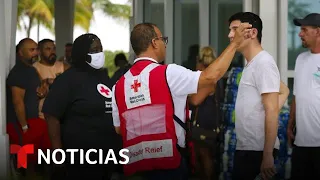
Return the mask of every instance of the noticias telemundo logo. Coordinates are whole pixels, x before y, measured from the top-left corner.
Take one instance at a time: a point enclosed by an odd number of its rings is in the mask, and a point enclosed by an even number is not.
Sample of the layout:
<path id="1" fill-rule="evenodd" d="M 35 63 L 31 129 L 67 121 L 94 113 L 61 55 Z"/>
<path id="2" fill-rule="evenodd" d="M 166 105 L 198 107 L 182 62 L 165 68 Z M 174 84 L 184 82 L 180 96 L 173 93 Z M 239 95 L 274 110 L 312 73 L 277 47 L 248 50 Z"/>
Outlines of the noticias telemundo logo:
<path id="1" fill-rule="evenodd" d="M 115 153 L 113 149 L 109 149 L 106 156 L 104 156 L 105 152 L 101 149 L 91 149 L 87 150 L 79 149 L 67 149 L 65 150 L 61 149 L 57 149 L 53 150 L 48 149 L 45 151 L 38 149 L 37 152 L 37 164 L 44 164 L 42 163 L 49 164 L 53 163 L 56 164 L 63 164 L 66 160 L 68 154 L 70 154 L 70 160 L 71 164 L 75 164 L 75 157 L 77 153 L 80 158 L 80 164 L 84 164 L 84 162 L 94 165 L 95 164 L 108 164 L 109 161 L 113 161 L 114 164 L 125 164 L 129 163 L 129 155 L 128 157 L 129 149 L 122 149 L 119 151 L 119 155 L 123 160 L 118 161 Z M 10 154 L 17 154 L 17 168 L 27 168 L 28 162 L 28 155 L 35 154 L 35 149 L 33 144 L 29 144 L 21 146 L 20 145 L 12 144 L 10 147 Z M 90 153 L 94 153 L 98 154 L 98 160 L 90 160 Z"/>

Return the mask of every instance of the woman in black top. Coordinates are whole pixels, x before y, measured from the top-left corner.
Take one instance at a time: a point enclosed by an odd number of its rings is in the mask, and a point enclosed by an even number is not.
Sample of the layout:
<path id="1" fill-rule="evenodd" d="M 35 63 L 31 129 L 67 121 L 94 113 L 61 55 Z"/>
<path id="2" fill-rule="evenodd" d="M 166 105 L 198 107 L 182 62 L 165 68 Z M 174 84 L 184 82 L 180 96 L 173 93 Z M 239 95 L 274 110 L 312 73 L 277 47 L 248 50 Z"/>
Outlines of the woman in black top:
<path id="1" fill-rule="evenodd" d="M 218 134 L 219 130 L 217 131 L 220 125 L 222 114 L 220 110 L 220 104 L 222 95 L 220 81 L 215 87 L 215 93 L 210 94 L 202 103 L 193 110 L 192 116 L 193 124 L 194 128 L 201 128 L 202 134 L 205 131 L 213 135 L 214 133 Z M 214 139 L 204 141 L 202 140 L 194 139 L 195 143 L 195 147 L 197 159 L 197 169 L 201 180 L 212 180 L 217 179 L 217 167 L 215 161 L 219 158 L 216 157 L 217 149 L 217 141 L 218 135 L 216 135 Z M 210 47 L 205 47 L 201 49 L 199 58 L 197 61 L 197 70 L 203 70 L 209 66 L 216 58 L 214 49 Z M 192 135 L 197 136 L 195 129 Z"/>
<path id="2" fill-rule="evenodd" d="M 47 121 L 53 149 L 84 149 L 85 151 L 89 149 L 103 149 L 103 163 L 105 160 L 109 149 L 113 149 L 117 156 L 121 147 L 121 137 L 115 133 L 112 120 L 111 98 L 111 94 L 112 85 L 107 73 L 107 70 L 103 68 L 105 59 L 100 39 L 95 34 L 85 34 L 78 37 L 74 42 L 72 54 L 72 67 L 56 78 L 44 103 L 42 111 L 45 115 Z M 87 164 L 84 158 L 84 164 L 80 164 L 80 153 L 76 152 L 74 157 L 75 161 L 73 165 L 70 162 L 70 154 L 66 153 L 66 162 L 64 163 L 67 179 L 77 178 L 78 179 L 110 179 L 110 176 L 114 169 L 113 161 L 109 161 L 108 164 L 99 164 L 98 153 L 90 152 L 90 161 L 98 161 L 98 164 L 94 165 Z M 122 159 L 117 158 L 117 162 Z"/>

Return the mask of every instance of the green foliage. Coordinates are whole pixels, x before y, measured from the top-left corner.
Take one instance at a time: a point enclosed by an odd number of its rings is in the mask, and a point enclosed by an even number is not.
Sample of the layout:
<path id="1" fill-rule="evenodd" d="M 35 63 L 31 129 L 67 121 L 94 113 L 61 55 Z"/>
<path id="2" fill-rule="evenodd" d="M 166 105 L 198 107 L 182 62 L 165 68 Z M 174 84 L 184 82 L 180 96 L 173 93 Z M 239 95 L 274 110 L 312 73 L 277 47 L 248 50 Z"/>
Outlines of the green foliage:
<path id="1" fill-rule="evenodd" d="M 22 29 L 26 31 L 27 38 L 30 36 L 30 32 L 33 26 L 38 25 L 44 25 L 50 32 L 54 33 L 54 0 L 18 0 L 18 10 L 17 27 L 20 31 Z M 124 5 L 112 3 L 108 0 L 76 0 L 75 3 L 74 21 L 74 25 L 79 27 L 83 29 L 87 32 L 89 31 L 90 23 L 93 18 L 94 6 L 96 10 L 97 9 L 101 9 L 105 14 L 121 21 L 122 20 L 129 19 L 131 9 L 129 5 Z M 23 21 L 26 16 L 28 22 Z"/>
<path id="2" fill-rule="evenodd" d="M 89 32 L 89 31 L 91 20 L 93 16 L 93 5 L 91 0 L 77 0 L 75 6 L 74 21 L 74 25 L 79 27 L 83 29 L 87 32 Z"/>
<path id="3" fill-rule="evenodd" d="M 114 60 L 115 56 L 119 53 L 124 53 L 126 56 L 128 60 L 129 54 L 129 53 L 121 51 L 114 51 L 114 52 L 106 50 L 105 52 L 104 50 L 105 56 L 105 66 L 108 70 L 109 74 L 109 77 L 113 77 L 112 76 L 117 69 L 114 64 Z"/>
<path id="4" fill-rule="evenodd" d="M 19 0 L 18 3 L 18 10 L 17 25 L 18 29 L 24 29 L 26 32 L 29 38 L 30 34 L 31 27 L 39 23 L 43 25 L 48 29 L 52 31 L 53 27 L 53 18 L 54 20 L 53 13 L 53 7 L 54 5 L 53 0 Z M 27 23 L 22 19 L 27 16 L 29 18 Z"/>
<path id="5" fill-rule="evenodd" d="M 119 19 L 129 19 L 131 11 L 131 10 L 130 6 L 126 5 L 112 3 L 112 2 L 104 0 L 93 0 L 93 1 L 95 5 L 98 9 L 101 9 L 107 14 L 114 18 Z"/>

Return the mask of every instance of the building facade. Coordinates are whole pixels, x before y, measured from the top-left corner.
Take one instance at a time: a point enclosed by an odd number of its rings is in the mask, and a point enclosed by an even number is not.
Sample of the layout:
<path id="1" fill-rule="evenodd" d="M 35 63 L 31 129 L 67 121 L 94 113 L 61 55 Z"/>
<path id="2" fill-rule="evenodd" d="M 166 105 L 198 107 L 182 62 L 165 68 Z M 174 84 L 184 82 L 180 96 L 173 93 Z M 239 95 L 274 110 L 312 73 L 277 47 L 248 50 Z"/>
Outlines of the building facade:
<path id="1" fill-rule="evenodd" d="M 218 56 L 229 43 L 227 36 L 229 31 L 228 26 L 228 18 L 233 14 L 240 11 L 249 11 L 260 15 L 263 22 L 262 43 L 263 47 L 275 58 L 281 74 L 281 78 L 289 87 L 292 91 L 295 60 L 298 54 L 306 49 L 301 48 L 300 38 L 298 37 L 299 29 L 293 25 L 292 20 L 295 17 L 301 18 L 312 12 L 319 12 L 320 6 L 320 1 L 312 0 L 132 0 L 133 4 L 132 8 L 131 29 L 136 23 L 147 22 L 151 22 L 157 24 L 164 35 L 169 37 L 169 42 L 167 46 L 167 52 L 166 63 L 174 63 L 182 65 L 188 60 L 189 47 L 193 45 L 197 44 L 201 47 L 209 45 L 216 49 Z M 15 63 L 15 39 L 17 12 L 17 4 L 18 0 L 0 0 L 0 94 L 0 100 L 1 104 L 0 113 L 0 179 L 6 175 L 8 171 L 8 159 L 9 155 L 8 140 L 6 133 L 6 106 L 5 81 L 8 73 Z M 74 0 L 55 0 L 55 25 L 57 52 L 58 56 L 62 55 L 64 43 L 68 42 L 73 40 L 73 26 Z M 243 58 L 237 54 L 235 61 L 239 59 L 244 62 Z"/>

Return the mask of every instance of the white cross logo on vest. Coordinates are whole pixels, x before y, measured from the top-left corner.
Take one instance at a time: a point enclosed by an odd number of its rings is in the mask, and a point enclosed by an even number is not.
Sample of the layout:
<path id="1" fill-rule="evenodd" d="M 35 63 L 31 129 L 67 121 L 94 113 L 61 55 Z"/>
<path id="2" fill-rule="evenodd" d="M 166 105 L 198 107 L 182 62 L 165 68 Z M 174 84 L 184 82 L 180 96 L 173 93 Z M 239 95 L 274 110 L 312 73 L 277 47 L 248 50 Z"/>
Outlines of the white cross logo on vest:
<path id="1" fill-rule="evenodd" d="M 112 96 L 112 92 L 111 91 L 106 85 L 102 84 L 98 84 L 97 87 L 98 92 L 103 96 L 107 98 L 111 98 Z"/>
<path id="2" fill-rule="evenodd" d="M 125 96 L 127 108 L 129 109 L 148 104 L 151 104 L 151 101 L 149 87 L 149 76 L 150 76 L 149 72 L 159 65 L 157 64 L 153 63 L 149 65 L 138 75 L 134 77 L 130 71 L 129 71 L 124 75 L 125 77 Z"/>

